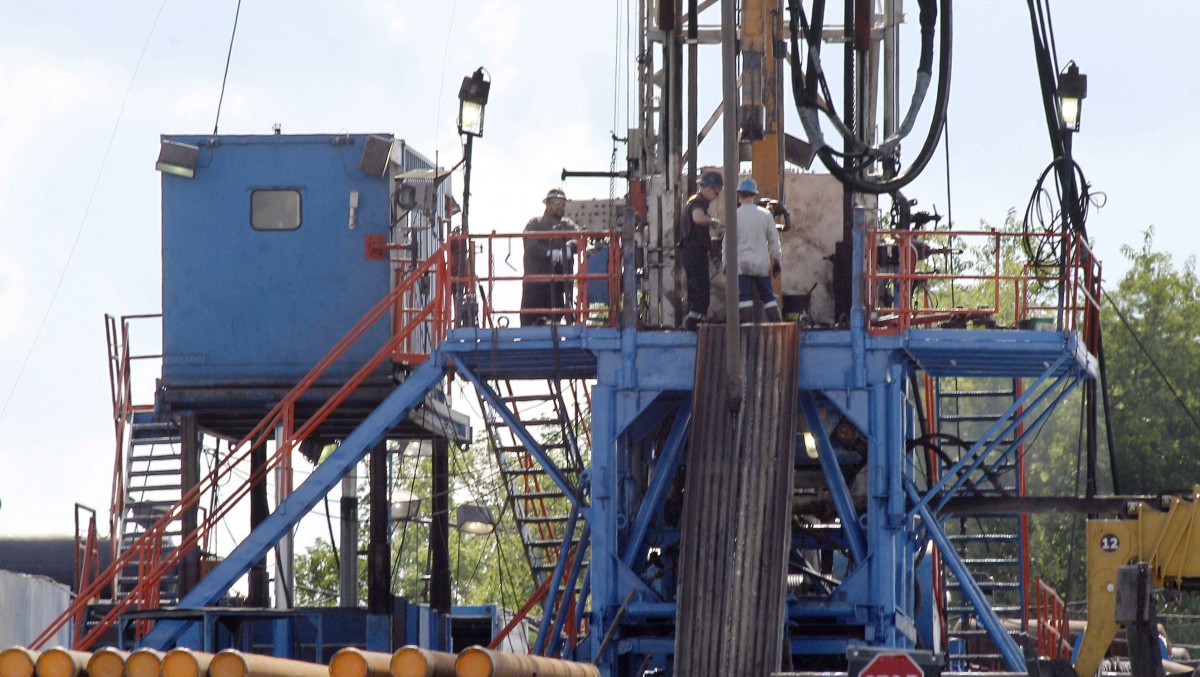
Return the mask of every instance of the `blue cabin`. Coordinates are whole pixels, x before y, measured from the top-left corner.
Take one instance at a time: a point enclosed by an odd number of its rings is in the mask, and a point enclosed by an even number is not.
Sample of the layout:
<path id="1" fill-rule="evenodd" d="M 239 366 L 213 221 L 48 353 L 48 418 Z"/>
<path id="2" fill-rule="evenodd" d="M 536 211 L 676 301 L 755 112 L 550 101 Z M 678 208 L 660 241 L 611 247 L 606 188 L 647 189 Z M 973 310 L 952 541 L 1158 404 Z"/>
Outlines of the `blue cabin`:
<path id="1" fill-rule="evenodd" d="M 437 248 L 443 238 L 442 199 L 447 193 L 427 160 L 388 134 L 296 135 L 251 136 L 162 136 L 162 251 L 163 365 L 159 393 L 159 410 L 193 412 L 202 427 L 235 437 L 245 432 L 293 386 L 370 310 L 388 294 L 399 274 Z M 391 336 L 393 322 L 384 319 L 371 326 L 321 378 L 311 396 L 316 405 L 368 361 Z M 347 413 L 370 411 L 394 384 L 398 368 L 386 359 L 346 405 Z M 414 185 L 424 202 L 413 205 Z"/>

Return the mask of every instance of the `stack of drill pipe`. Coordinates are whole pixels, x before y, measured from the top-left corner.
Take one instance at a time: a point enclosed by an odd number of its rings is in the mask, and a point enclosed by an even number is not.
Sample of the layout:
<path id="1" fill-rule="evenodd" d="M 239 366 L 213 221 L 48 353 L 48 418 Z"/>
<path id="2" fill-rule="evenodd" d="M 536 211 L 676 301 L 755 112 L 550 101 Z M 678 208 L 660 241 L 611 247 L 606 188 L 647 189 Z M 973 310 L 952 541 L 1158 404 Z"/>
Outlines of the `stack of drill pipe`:
<path id="1" fill-rule="evenodd" d="M 210 660 L 207 677 L 329 677 L 329 671 L 327 666 L 301 661 L 242 652 L 234 649 L 226 649 L 217 654 Z"/>
<path id="2" fill-rule="evenodd" d="M 17 646 L 0 651 L 0 677 L 34 677 L 36 665 L 40 652 L 30 650 L 23 647 Z"/>
<path id="3" fill-rule="evenodd" d="M 784 629 L 782 621 L 790 506 L 799 347 L 795 324 L 743 326 L 741 340 L 746 385 L 738 412 L 729 410 L 723 326 L 702 327 L 698 336 L 693 423 L 686 465 L 684 507 L 682 516 L 676 624 L 675 673 L 678 677 L 706 677 L 713 674 L 764 677 L 778 668 Z"/>
<path id="4" fill-rule="evenodd" d="M 141 648 L 130 653 L 125 661 L 126 677 L 160 677 L 162 673 L 163 652 L 148 648 Z"/>
<path id="5" fill-rule="evenodd" d="M 128 652 L 110 647 L 99 649 L 92 654 L 87 663 L 86 670 L 89 677 L 124 677 Z"/>
<path id="6" fill-rule="evenodd" d="M 329 663 L 328 672 L 329 677 L 391 677 L 392 653 L 371 652 L 351 647 L 347 647 L 340 650 L 335 653 Z"/>
<path id="7" fill-rule="evenodd" d="M 196 651 L 186 648 L 176 648 L 166 652 L 161 661 L 161 677 L 204 677 L 208 674 L 209 665 L 216 654 Z"/>
<path id="8" fill-rule="evenodd" d="M 456 677 L 455 667 L 456 655 L 450 653 L 435 651 L 409 645 L 397 650 L 392 656 L 390 664 L 390 670 L 393 677 Z"/>
<path id="9" fill-rule="evenodd" d="M 532 655 L 516 654 L 491 650 L 476 646 L 467 649 L 460 653 L 455 663 L 456 677 L 600 677 L 598 669 L 590 664 Z"/>
<path id="10" fill-rule="evenodd" d="M 36 672 L 39 677 L 80 677 L 86 674 L 87 664 L 92 654 L 88 652 L 75 651 L 60 647 L 56 647 L 42 652 L 36 662 Z"/>

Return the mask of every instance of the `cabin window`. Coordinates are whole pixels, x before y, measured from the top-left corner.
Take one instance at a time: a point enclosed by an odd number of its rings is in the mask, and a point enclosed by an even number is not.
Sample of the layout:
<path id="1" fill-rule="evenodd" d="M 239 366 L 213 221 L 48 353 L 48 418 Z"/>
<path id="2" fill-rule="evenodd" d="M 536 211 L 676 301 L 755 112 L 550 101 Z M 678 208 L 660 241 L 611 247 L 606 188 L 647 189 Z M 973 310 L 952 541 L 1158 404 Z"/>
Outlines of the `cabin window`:
<path id="1" fill-rule="evenodd" d="M 301 198 L 299 190 L 254 190 L 251 194 L 251 226 L 256 230 L 267 230 L 276 231 L 297 229 L 301 223 Z"/>

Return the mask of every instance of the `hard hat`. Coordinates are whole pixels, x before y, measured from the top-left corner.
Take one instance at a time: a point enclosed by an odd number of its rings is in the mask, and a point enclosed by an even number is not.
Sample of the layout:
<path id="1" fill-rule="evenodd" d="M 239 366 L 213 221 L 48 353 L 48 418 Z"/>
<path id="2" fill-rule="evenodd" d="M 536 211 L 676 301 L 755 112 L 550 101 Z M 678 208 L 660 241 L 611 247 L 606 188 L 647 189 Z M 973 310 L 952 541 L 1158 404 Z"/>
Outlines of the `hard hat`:
<path id="1" fill-rule="evenodd" d="M 707 187 L 719 190 L 723 188 L 723 179 L 720 173 L 714 171 L 704 172 L 698 184 L 703 187 Z"/>
<path id="2" fill-rule="evenodd" d="M 542 202 L 548 202 L 553 199 L 559 199 L 566 200 L 566 196 L 563 190 L 556 188 L 551 188 Z"/>
<path id="3" fill-rule="evenodd" d="M 750 177 L 748 177 L 741 180 L 737 187 L 737 192 L 758 195 L 758 190 L 757 185 L 754 179 Z"/>

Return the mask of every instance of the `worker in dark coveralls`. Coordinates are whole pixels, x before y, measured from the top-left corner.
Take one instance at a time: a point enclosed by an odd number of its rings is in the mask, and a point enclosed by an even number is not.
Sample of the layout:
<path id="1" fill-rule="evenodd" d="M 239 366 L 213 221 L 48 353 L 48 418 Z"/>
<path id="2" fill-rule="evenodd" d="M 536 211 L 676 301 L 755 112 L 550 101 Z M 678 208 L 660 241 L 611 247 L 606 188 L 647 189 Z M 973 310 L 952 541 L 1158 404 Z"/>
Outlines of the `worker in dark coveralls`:
<path id="1" fill-rule="evenodd" d="M 709 255 L 714 245 L 710 233 L 710 227 L 720 225 L 708 215 L 709 204 L 719 196 L 723 186 L 721 173 L 709 171 L 700 178 L 698 192 L 688 200 L 680 217 L 677 235 L 682 265 L 686 275 L 687 314 L 684 327 L 690 331 L 696 331 L 700 322 L 707 317 L 710 297 Z"/>
<path id="2" fill-rule="evenodd" d="M 573 298 L 570 279 L 540 281 L 527 280 L 523 281 L 521 307 L 521 326 L 529 326 L 560 323 L 564 320 L 571 322 L 570 313 L 548 313 L 543 311 L 569 309 Z M 574 273 L 574 257 L 577 244 L 574 239 L 565 237 L 526 237 L 524 244 L 524 275 L 570 275 Z M 544 201 L 545 211 L 542 216 L 531 219 L 524 229 L 524 233 L 545 232 L 574 232 L 579 229 L 572 221 L 564 218 L 566 203 L 565 193 L 559 188 L 550 189 Z"/>
<path id="3" fill-rule="evenodd" d="M 781 322 L 782 318 L 773 285 L 772 275 L 780 275 L 782 254 L 780 241 L 772 213 L 757 204 L 758 190 L 754 178 L 746 177 L 737 186 L 738 207 L 736 212 L 737 222 L 738 259 L 736 272 L 739 291 L 739 322 L 744 323 L 755 321 L 753 315 L 755 294 L 760 299 L 768 322 Z M 727 267 L 727 280 L 732 271 Z"/>

